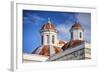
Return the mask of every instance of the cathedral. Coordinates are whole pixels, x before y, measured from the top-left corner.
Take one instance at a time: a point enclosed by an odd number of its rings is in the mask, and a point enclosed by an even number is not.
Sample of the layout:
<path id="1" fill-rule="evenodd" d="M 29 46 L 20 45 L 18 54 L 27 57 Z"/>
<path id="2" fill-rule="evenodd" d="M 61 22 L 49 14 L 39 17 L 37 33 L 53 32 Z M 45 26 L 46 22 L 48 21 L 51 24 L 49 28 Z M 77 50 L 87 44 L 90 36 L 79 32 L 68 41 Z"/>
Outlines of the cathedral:
<path id="1" fill-rule="evenodd" d="M 69 31 L 70 33 L 70 41 L 66 42 L 62 40 L 59 40 L 57 37 L 58 30 L 57 32 L 57 30 L 50 20 L 50 18 L 48 18 L 48 22 L 42 26 L 42 28 L 40 30 L 41 41 L 41 45 L 34 50 L 30 56 L 29 54 L 30 58 L 29 58 L 27 54 L 24 55 L 24 60 L 26 61 L 30 60 L 31 61 L 57 61 L 72 60 L 80 60 L 91 59 L 91 52 L 90 43 L 87 43 L 84 39 L 84 29 L 79 22 L 75 22 L 71 27 Z"/>

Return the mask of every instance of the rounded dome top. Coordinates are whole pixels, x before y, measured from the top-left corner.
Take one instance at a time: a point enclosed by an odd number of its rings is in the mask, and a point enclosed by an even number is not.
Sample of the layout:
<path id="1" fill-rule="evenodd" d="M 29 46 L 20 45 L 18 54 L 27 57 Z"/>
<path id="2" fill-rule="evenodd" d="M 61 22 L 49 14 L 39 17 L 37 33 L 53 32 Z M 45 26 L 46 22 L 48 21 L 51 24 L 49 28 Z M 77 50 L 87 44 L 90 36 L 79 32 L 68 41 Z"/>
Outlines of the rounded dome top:
<path id="1" fill-rule="evenodd" d="M 48 23 L 44 24 L 41 29 L 42 30 L 49 30 L 56 31 L 56 30 L 53 24 L 51 22 L 49 17 L 48 19 Z"/>
<path id="2" fill-rule="evenodd" d="M 43 25 L 42 30 L 50 29 L 55 30 L 55 28 L 53 24 L 49 23 Z"/>
<path id="3" fill-rule="evenodd" d="M 82 25 L 81 27 L 80 23 L 74 23 L 76 24 L 72 25 L 71 29 L 82 29 Z"/>

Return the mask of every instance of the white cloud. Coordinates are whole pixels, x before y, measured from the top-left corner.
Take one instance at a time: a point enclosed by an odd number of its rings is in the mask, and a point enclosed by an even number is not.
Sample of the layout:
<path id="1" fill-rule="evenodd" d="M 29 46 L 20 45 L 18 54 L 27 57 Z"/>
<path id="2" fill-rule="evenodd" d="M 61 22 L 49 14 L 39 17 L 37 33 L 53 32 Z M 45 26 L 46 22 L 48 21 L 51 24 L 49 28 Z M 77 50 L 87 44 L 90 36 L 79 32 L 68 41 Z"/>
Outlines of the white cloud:
<path id="1" fill-rule="evenodd" d="M 44 21 L 45 19 L 44 18 L 39 16 L 40 15 L 34 14 L 27 14 L 27 17 L 26 18 L 30 21 L 36 23 L 39 21 Z"/>
<path id="2" fill-rule="evenodd" d="M 84 39 L 88 42 L 90 43 L 91 41 L 91 30 L 85 30 L 84 33 Z"/>
<path id="3" fill-rule="evenodd" d="M 63 32 L 61 33 L 66 33 L 70 30 L 67 29 L 69 28 L 63 25 L 65 24 L 60 24 L 62 25 L 59 25 L 56 27 L 58 31 Z"/>
<path id="4" fill-rule="evenodd" d="M 78 16 L 78 20 L 84 29 L 84 37 L 86 41 L 91 42 L 91 15 L 87 13 L 82 13 L 78 14 L 77 18 Z"/>
<path id="5" fill-rule="evenodd" d="M 84 13 L 80 14 L 82 13 L 78 14 L 78 16 L 77 17 L 79 22 L 80 22 L 82 26 L 86 28 L 90 28 L 91 22 L 91 15 L 87 13 L 86 14 Z"/>
<path id="6" fill-rule="evenodd" d="M 44 21 L 45 19 L 35 14 L 33 15 L 33 19 L 38 20 Z"/>
<path id="7" fill-rule="evenodd" d="M 68 26 L 64 24 L 61 24 L 56 27 L 56 28 L 58 31 L 58 38 L 62 40 L 65 40 L 66 41 L 70 39 L 70 34 L 69 29 L 70 31 L 70 26 Z"/>

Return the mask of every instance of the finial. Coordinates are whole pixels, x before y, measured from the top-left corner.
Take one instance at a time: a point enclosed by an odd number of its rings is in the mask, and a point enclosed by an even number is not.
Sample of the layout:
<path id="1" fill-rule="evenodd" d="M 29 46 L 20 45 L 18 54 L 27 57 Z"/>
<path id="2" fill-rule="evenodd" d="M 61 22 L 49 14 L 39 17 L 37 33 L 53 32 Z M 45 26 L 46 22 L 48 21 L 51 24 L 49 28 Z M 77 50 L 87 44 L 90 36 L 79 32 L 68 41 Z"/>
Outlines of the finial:
<path id="1" fill-rule="evenodd" d="M 50 18 L 48 18 L 48 23 L 52 24 L 51 23 Z"/>

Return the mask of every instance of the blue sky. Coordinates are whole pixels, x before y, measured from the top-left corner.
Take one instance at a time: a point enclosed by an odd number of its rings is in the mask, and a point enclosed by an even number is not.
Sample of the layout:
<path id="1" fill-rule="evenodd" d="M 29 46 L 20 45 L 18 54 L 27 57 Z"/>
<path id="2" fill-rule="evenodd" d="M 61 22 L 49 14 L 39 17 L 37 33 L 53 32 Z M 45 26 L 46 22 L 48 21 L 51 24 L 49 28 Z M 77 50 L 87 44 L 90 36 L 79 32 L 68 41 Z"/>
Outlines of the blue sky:
<path id="1" fill-rule="evenodd" d="M 41 41 L 40 32 L 41 27 L 46 23 L 47 23 L 49 17 L 51 20 L 51 22 L 55 27 L 58 31 L 58 39 L 60 40 L 69 41 L 70 39 L 70 35 L 69 31 L 71 27 L 75 22 L 79 22 L 81 24 L 85 31 L 84 32 L 84 37 L 87 42 L 91 42 L 91 37 L 90 39 L 91 35 L 91 14 L 89 13 L 83 13 L 67 12 L 63 12 L 47 11 L 43 11 L 27 10 L 23 10 L 23 52 L 26 53 L 30 53 L 34 50 L 41 45 Z"/>

